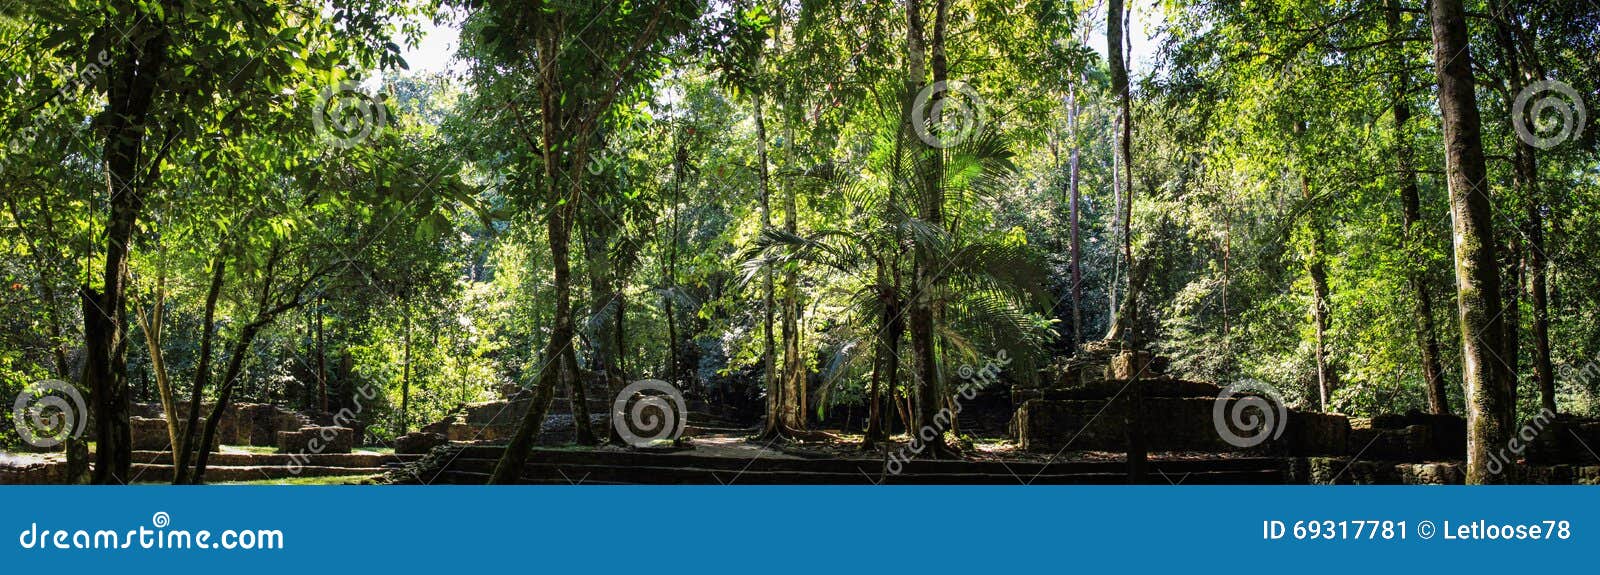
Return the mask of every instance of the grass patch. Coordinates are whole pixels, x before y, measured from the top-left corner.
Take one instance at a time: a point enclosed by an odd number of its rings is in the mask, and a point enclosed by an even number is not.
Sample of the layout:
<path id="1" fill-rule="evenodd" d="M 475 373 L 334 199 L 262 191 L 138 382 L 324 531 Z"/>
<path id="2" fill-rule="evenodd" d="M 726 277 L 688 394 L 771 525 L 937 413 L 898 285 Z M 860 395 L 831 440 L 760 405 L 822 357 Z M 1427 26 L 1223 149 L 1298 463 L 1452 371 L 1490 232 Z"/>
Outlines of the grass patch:
<path id="1" fill-rule="evenodd" d="M 260 454 L 271 454 L 279 452 L 275 446 L 254 446 L 232 445 L 224 445 L 220 447 L 222 452 Z"/>
<path id="2" fill-rule="evenodd" d="M 374 476 L 370 475 L 351 475 L 349 476 L 301 477 L 231 482 L 218 482 L 213 485 L 334 485 L 357 484 Z"/>

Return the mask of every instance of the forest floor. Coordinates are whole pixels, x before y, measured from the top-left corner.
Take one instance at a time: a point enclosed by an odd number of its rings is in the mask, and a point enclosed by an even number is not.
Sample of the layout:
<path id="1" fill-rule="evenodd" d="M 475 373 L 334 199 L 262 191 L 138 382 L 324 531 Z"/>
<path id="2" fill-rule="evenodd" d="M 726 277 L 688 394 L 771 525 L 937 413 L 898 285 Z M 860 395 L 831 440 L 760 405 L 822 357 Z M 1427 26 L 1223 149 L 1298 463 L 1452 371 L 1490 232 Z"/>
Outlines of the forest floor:
<path id="1" fill-rule="evenodd" d="M 211 485 L 360 485 L 369 483 L 375 475 L 351 475 L 347 476 L 307 477 L 300 477 L 280 479 L 267 479 L 247 481 L 221 482 L 213 483 Z"/>
<path id="2" fill-rule="evenodd" d="M 0 452 L 0 467 L 14 467 L 18 468 L 41 464 L 65 462 L 65 453 L 32 453 L 24 452 L 18 453 Z"/>
<path id="3" fill-rule="evenodd" d="M 895 435 L 871 452 L 861 450 L 862 434 L 825 429 L 814 441 L 773 441 L 756 439 L 757 429 L 705 432 L 688 438 L 676 447 L 641 449 L 610 445 L 580 446 L 569 444 L 541 446 L 529 461 L 536 482 L 542 469 L 548 482 L 579 481 L 588 474 L 614 482 L 714 483 L 732 480 L 805 483 L 822 482 L 882 481 L 877 473 L 898 466 L 891 459 L 907 463 L 932 459 L 911 452 L 907 434 Z M 398 456 L 388 449 L 358 448 L 348 455 L 325 455 L 316 462 L 307 462 L 304 474 L 287 456 L 268 447 L 222 446 L 209 474 L 217 485 L 334 485 L 382 483 L 379 465 L 368 461 L 380 457 L 386 470 L 421 456 Z M 958 442 L 959 458 L 939 464 L 942 473 L 976 474 L 977 481 L 1004 480 L 1026 468 L 1042 474 L 1047 468 L 1065 474 L 1120 472 L 1124 453 L 1097 451 L 1028 452 L 1008 439 L 995 437 L 963 438 Z M 1225 477 L 1242 481 L 1257 481 L 1251 457 L 1214 453 L 1164 452 L 1149 454 L 1154 471 L 1172 470 L 1180 480 L 1191 471 L 1203 473 L 1219 465 L 1226 472 L 1246 472 Z M 456 465 L 468 473 L 446 482 L 479 482 L 504 447 L 493 442 L 473 442 L 461 446 L 469 455 Z M 10 468 L 17 479 L 35 476 L 40 468 L 65 465 L 61 453 L 0 453 L 0 469 Z M 139 452 L 141 483 L 163 483 L 170 480 L 170 452 Z M 921 462 L 913 467 L 928 470 Z M 47 481 L 42 475 L 32 480 Z"/>
<path id="4" fill-rule="evenodd" d="M 1085 450 L 1064 450 L 1056 453 L 1025 451 L 1010 439 L 1001 437 L 980 437 L 961 440 L 958 445 L 962 460 L 988 462 L 1018 462 L 1041 463 L 1072 461 L 1123 461 L 1127 456 L 1121 452 Z M 864 435 L 830 430 L 824 432 L 838 439 L 825 441 L 794 442 L 773 446 L 786 454 L 804 458 L 829 457 L 851 459 L 868 457 L 860 448 Z M 1229 453 L 1175 451 L 1171 452 L 1150 452 L 1150 457 L 1155 459 L 1191 461 L 1245 458 L 1254 456 Z M 697 437 L 692 441 L 697 451 L 708 442 L 714 440 L 720 447 L 741 443 L 760 447 L 760 443 L 744 437 Z M 910 438 L 906 433 L 892 436 L 875 451 L 880 455 L 907 446 Z"/>

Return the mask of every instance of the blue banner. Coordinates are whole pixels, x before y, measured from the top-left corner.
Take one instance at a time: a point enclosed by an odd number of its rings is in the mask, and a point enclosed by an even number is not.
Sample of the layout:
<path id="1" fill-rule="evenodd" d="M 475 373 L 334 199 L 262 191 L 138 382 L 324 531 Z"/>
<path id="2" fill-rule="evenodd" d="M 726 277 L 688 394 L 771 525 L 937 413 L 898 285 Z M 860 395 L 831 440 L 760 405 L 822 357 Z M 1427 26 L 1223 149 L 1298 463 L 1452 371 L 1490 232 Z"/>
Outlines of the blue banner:
<path id="1" fill-rule="evenodd" d="M 1498 567 L 1592 565 L 1600 514 L 1595 490 L 1582 487 L 1208 487 L 738 486 L 404 487 L 127 487 L 20 486 L 0 488 L 0 565 L 5 573 L 144 573 L 176 569 L 223 568 L 231 574 L 326 569 L 361 573 L 462 572 L 503 567 L 519 572 L 634 573 L 899 573 L 961 569 L 978 573 L 1180 569 L 1203 572 L 1286 568 L 1301 572 L 1392 572 L 1403 565 L 1478 571 Z"/>

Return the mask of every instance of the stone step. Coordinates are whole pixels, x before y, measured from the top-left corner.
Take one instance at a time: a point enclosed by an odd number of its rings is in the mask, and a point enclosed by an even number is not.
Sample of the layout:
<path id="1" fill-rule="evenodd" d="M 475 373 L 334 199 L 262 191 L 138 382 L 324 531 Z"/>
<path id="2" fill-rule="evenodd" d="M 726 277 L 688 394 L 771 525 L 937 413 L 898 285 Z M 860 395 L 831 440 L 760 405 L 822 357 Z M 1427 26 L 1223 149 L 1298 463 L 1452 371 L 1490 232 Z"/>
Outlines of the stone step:
<path id="1" fill-rule="evenodd" d="M 380 475 L 385 469 L 378 467 L 350 467 L 304 466 L 297 468 L 285 465 L 215 466 L 208 464 L 205 477 L 207 483 L 287 479 L 302 477 L 366 476 Z M 172 465 L 159 465 L 133 464 L 131 473 L 139 483 L 166 483 L 172 480 L 173 469 Z"/>
<path id="2" fill-rule="evenodd" d="M 212 453 L 207 460 L 208 470 L 216 467 L 231 466 L 288 466 L 297 462 L 302 466 L 357 468 L 376 468 L 392 462 L 398 463 L 418 460 L 422 455 L 401 455 L 359 451 L 347 454 L 337 453 L 307 454 L 230 452 Z M 134 451 L 133 458 L 134 463 L 155 466 L 172 466 L 173 454 L 169 451 Z"/>
<path id="3" fill-rule="evenodd" d="M 451 471 L 446 471 L 428 479 L 427 483 L 431 485 L 483 485 L 488 483 L 489 474 Z M 569 479 L 558 476 L 554 478 L 543 479 L 537 478 L 524 478 L 521 484 L 528 485 L 567 485 L 579 483 L 578 478 Z M 626 483 L 617 483 L 586 479 L 580 483 L 584 485 L 630 485 Z"/>
<path id="4" fill-rule="evenodd" d="M 1465 467 L 1463 462 L 1401 463 L 1390 461 L 1356 460 L 1346 457 L 1313 457 L 1306 460 L 1306 482 L 1313 484 L 1368 485 L 1460 485 L 1465 483 Z"/>
<path id="5" fill-rule="evenodd" d="M 521 420 L 513 419 L 501 424 L 476 424 L 454 421 L 442 427 L 430 425 L 428 430 L 442 433 L 450 441 L 470 442 L 475 441 L 509 441 L 514 434 Z M 538 443 L 543 444 L 557 444 L 571 440 L 575 429 L 575 418 L 571 415 L 551 413 L 547 416 L 541 428 Z M 609 420 L 597 415 L 592 415 L 589 419 L 592 429 L 597 435 L 606 433 Z"/>
<path id="6" fill-rule="evenodd" d="M 691 450 L 661 453 L 603 449 L 578 451 L 533 449 L 522 477 L 526 483 L 556 483 L 581 482 L 647 484 L 717 484 L 731 482 L 773 484 L 857 484 L 887 481 L 900 484 L 1116 484 L 1127 482 L 1125 462 L 1115 460 L 1069 461 L 1050 463 L 1025 462 L 912 460 L 899 466 L 901 474 L 885 476 L 883 459 L 855 458 L 803 458 L 775 453 L 747 457 L 702 455 Z M 1291 460 L 1282 458 L 1249 458 L 1181 459 L 1156 457 L 1152 460 L 1149 484 L 1282 484 L 1290 481 Z M 461 446 L 446 469 L 418 470 L 418 480 L 391 473 L 397 481 L 430 483 L 483 483 L 494 469 L 502 448 L 495 446 Z"/>
<path id="7" fill-rule="evenodd" d="M 719 484 L 848 485 L 862 484 L 979 485 L 1046 484 L 1060 485 L 1083 484 L 1109 485 L 1126 483 L 1125 466 L 1119 462 L 1111 468 L 1093 472 L 1047 473 L 1038 476 L 982 473 L 922 473 L 882 474 L 866 469 L 857 469 L 852 473 L 809 471 L 730 470 L 695 467 L 633 467 L 536 463 L 525 466 L 521 482 L 536 484 L 566 483 L 599 484 L 674 484 L 715 485 Z M 1234 471 L 1197 471 L 1166 475 L 1154 474 L 1146 480 L 1152 484 L 1182 483 L 1186 485 L 1227 484 L 1267 485 L 1285 483 L 1284 474 L 1278 470 L 1238 470 Z M 429 481 L 430 484 L 447 483 L 481 484 L 486 482 L 494 467 L 494 461 L 473 459 L 453 463 L 448 471 Z"/>
<path id="8" fill-rule="evenodd" d="M 1275 434 L 1266 440 L 1248 448 L 1232 443 L 1218 431 L 1216 413 L 1237 414 L 1243 409 L 1241 397 L 1229 397 L 1220 408 L 1217 400 L 1197 397 L 1146 397 L 1141 405 L 1140 413 L 1144 423 L 1140 429 L 1149 449 L 1156 451 L 1172 451 L 1280 456 L 1306 456 L 1339 455 L 1346 453 L 1351 427 L 1344 415 L 1287 410 Z M 1129 396 L 1119 396 L 1113 400 L 1030 399 L 1017 411 L 1015 422 L 1021 448 L 1032 452 L 1052 453 L 1065 448 L 1102 451 L 1123 451 L 1127 442 L 1126 423 L 1130 402 Z M 1241 438 L 1249 438 L 1265 430 L 1239 430 L 1230 424 L 1228 431 Z"/>
<path id="9" fill-rule="evenodd" d="M 759 454 L 752 448 L 747 456 L 710 456 L 688 450 L 663 453 L 612 449 L 582 450 L 534 449 L 530 451 L 529 461 L 565 465 L 594 465 L 660 467 L 688 467 L 735 471 L 744 470 L 848 473 L 859 474 L 858 469 L 876 470 L 884 467 L 883 458 L 853 457 L 803 458 L 771 451 Z M 1052 463 L 914 459 L 903 466 L 908 473 L 956 473 L 1002 475 L 1032 475 L 1042 473 L 1082 473 L 1108 471 L 1121 474 L 1127 465 L 1120 460 L 1058 461 Z M 1157 469 L 1170 475 L 1203 471 L 1253 471 L 1269 469 L 1279 471 L 1287 469 L 1289 459 L 1272 457 L 1237 457 L 1194 459 L 1163 458 L 1155 455 L 1151 472 L 1154 476 Z M 462 447 L 456 459 L 496 461 L 503 450 L 503 446 L 475 445 Z"/>
<path id="10" fill-rule="evenodd" d="M 1131 384 L 1127 381 L 1114 379 L 1086 382 L 1063 388 L 1014 388 L 1011 392 L 1011 400 L 1018 405 L 1030 399 L 1059 400 L 1102 400 L 1123 394 Z M 1200 398 L 1215 399 L 1221 390 L 1216 384 L 1175 379 L 1142 379 L 1137 382 L 1143 389 L 1147 398 Z"/>
<path id="11" fill-rule="evenodd" d="M 737 436 L 742 435 L 753 435 L 761 430 L 756 427 L 730 427 L 724 426 L 704 425 L 691 422 L 686 425 L 683 434 L 686 436 L 729 435 Z"/>

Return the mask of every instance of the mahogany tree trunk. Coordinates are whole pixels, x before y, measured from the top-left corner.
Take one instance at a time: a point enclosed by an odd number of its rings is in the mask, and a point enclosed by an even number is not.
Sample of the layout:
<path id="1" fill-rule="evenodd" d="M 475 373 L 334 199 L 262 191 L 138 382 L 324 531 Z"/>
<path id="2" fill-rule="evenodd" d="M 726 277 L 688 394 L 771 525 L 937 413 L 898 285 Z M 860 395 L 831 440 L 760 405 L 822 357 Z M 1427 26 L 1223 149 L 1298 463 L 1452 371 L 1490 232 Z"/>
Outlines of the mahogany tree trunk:
<path id="1" fill-rule="evenodd" d="M 402 395 L 398 425 L 397 436 L 406 434 L 409 430 L 409 414 L 410 398 L 412 337 L 411 312 L 410 305 L 402 298 L 404 328 L 403 357 Z"/>
<path id="2" fill-rule="evenodd" d="M 173 484 L 178 485 L 188 483 L 187 470 L 194 450 L 204 389 L 209 382 L 211 366 L 212 348 L 216 331 L 215 312 L 225 275 L 226 263 L 226 246 L 216 253 L 212 263 L 212 274 L 204 306 L 201 337 L 194 380 L 192 385 L 187 417 L 179 450 L 174 455 L 174 469 Z"/>
<path id="3" fill-rule="evenodd" d="M 774 276 L 773 271 L 769 265 L 762 270 L 763 326 L 763 352 L 762 359 L 764 387 L 767 394 L 766 409 L 767 421 L 762 436 L 775 436 L 781 433 L 781 419 L 783 400 L 783 391 L 776 365 L 777 354 L 776 350 Z M 759 199 L 762 231 L 770 230 L 772 226 L 771 209 L 771 191 L 763 95 L 757 94 L 755 98 L 755 118 L 758 171 L 760 187 Z"/>
<path id="4" fill-rule="evenodd" d="M 1328 280 L 1323 250 L 1325 235 L 1323 228 L 1316 221 L 1310 221 L 1312 234 L 1310 250 L 1308 256 L 1308 276 L 1312 289 L 1312 315 L 1314 331 L 1314 357 L 1318 387 L 1319 410 L 1325 412 L 1329 410 L 1330 394 L 1337 384 L 1337 378 L 1327 351 L 1327 343 L 1331 312 Z M 1308 178 L 1302 174 L 1301 179 L 1302 196 L 1308 204 L 1314 200 Z M 1303 124 L 1298 124 L 1295 131 L 1298 135 L 1303 131 Z"/>
<path id="5" fill-rule="evenodd" d="M 126 375 L 126 338 L 125 313 L 129 255 L 137 222 L 144 209 L 144 197 L 148 183 L 140 169 L 151 159 L 144 156 L 148 122 L 159 87 L 157 82 L 165 65 L 170 35 L 162 22 L 140 20 L 126 36 L 145 40 L 119 56 L 107 72 L 108 88 L 104 153 L 110 208 L 104 231 L 107 244 L 100 292 L 87 285 L 82 286 L 86 362 L 83 377 L 92 397 L 97 447 L 92 482 L 99 484 L 118 484 L 127 482 L 132 461 L 129 393 Z"/>
<path id="6" fill-rule="evenodd" d="M 567 223 L 567 207 L 575 204 L 569 200 L 566 204 L 552 207 L 547 227 L 554 271 L 554 289 L 556 297 L 551 337 L 541 355 L 543 364 L 538 376 L 528 408 L 496 466 L 490 479 L 489 484 L 514 484 L 519 480 L 533 443 L 542 427 L 546 415 L 553 400 L 556 387 L 562 383 L 563 360 L 562 356 L 574 337 L 570 303 L 570 229 Z M 550 188 L 559 188 L 554 184 L 550 184 Z"/>
<path id="7" fill-rule="evenodd" d="M 1421 245 L 1425 233 L 1416 226 L 1421 221 L 1420 196 L 1411 137 L 1409 93 L 1411 89 L 1411 79 L 1402 44 L 1397 44 L 1394 50 L 1395 68 L 1393 114 L 1396 136 L 1395 153 L 1402 208 L 1402 247 L 1407 253 L 1412 267 L 1407 279 L 1413 293 L 1414 328 L 1429 410 L 1433 414 L 1450 414 L 1448 397 L 1440 356 L 1440 347 L 1433 321 L 1433 308 Z M 1399 0 L 1388 0 L 1386 19 L 1388 35 L 1392 38 L 1401 38 Z"/>
<path id="8" fill-rule="evenodd" d="M 1460 0 L 1433 0 L 1430 13 L 1445 148 L 1455 244 L 1454 252 L 1468 425 L 1467 482 L 1471 484 L 1505 483 L 1506 476 L 1491 471 L 1500 467 L 1492 462 L 1510 437 L 1510 375 L 1497 356 L 1503 348 L 1499 273 L 1495 251 L 1492 205 L 1489 195 L 1465 11 Z"/>
<path id="9" fill-rule="evenodd" d="M 1072 341 L 1074 350 L 1083 342 L 1085 330 L 1083 326 L 1082 312 L 1080 214 L 1080 151 L 1078 125 L 1080 109 L 1077 84 L 1073 84 L 1069 93 L 1069 137 L 1070 141 L 1069 164 L 1069 220 L 1071 283 L 1070 288 L 1072 312 Z"/>
<path id="10" fill-rule="evenodd" d="M 563 103 L 555 91 L 559 71 L 555 58 L 560 46 L 559 30 L 550 29 L 539 40 L 541 134 L 542 154 L 542 186 L 549 203 L 547 226 L 554 283 L 554 308 L 551 335 L 541 356 L 542 364 L 528 408 L 496 466 L 488 482 L 492 484 L 512 484 L 519 480 L 533 443 L 541 431 L 557 385 L 562 384 L 563 356 L 575 336 L 571 307 L 570 248 L 571 220 L 579 198 L 576 193 L 577 172 L 586 171 L 586 148 L 582 139 L 565 162 L 551 151 L 568 146 L 574 139 L 557 131 L 568 124 L 562 110 Z"/>
<path id="11" fill-rule="evenodd" d="M 1121 235 L 1123 252 L 1122 257 L 1126 265 L 1127 288 L 1121 307 L 1113 321 L 1110 339 L 1121 339 L 1125 353 L 1133 354 L 1132 358 L 1137 359 L 1137 283 L 1132 251 L 1131 222 L 1133 195 L 1131 140 L 1132 130 L 1131 101 L 1128 73 L 1124 57 L 1125 13 L 1123 0 L 1108 0 L 1107 25 L 1108 55 L 1113 95 L 1117 98 L 1121 121 L 1116 153 L 1122 173 L 1119 180 L 1124 206 Z M 1128 382 L 1130 404 L 1125 412 L 1125 421 L 1129 483 L 1140 484 L 1145 482 L 1147 459 L 1146 447 L 1142 430 L 1143 388 L 1139 381 L 1142 363 L 1134 360 L 1130 365 L 1140 366 L 1131 373 L 1132 381 Z"/>
<path id="12" fill-rule="evenodd" d="M 221 381 L 219 397 L 204 424 L 196 457 L 196 461 L 188 482 L 192 484 L 203 484 L 210 448 L 216 441 L 215 436 L 218 425 L 229 404 L 238 377 L 243 367 L 244 358 L 257 334 L 270 321 L 270 317 L 260 318 L 245 326 L 230 352 L 230 358 Z"/>
<path id="13" fill-rule="evenodd" d="M 610 250 L 611 242 L 617 231 L 613 221 L 597 207 L 592 207 L 584 233 L 585 258 L 590 280 L 590 366 L 594 374 L 614 396 L 624 386 L 617 358 L 623 352 L 617 335 L 621 328 L 622 302 L 615 278 L 615 271 Z M 622 445 L 624 441 L 612 425 L 607 440 L 614 445 Z"/>
<path id="14" fill-rule="evenodd" d="M 787 433 L 804 433 L 807 429 L 806 404 L 806 374 L 801 349 L 799 286 L 798 281 L 798 266 L 790 265 L 785 267 L 782 284 L 783 298 L 781 306 L 781 329 L 784 348 L 782 378 L 780 385 L 784 388 L 780 410 L 780 424 Z M 787 180 L 784 186 L 784 230 L 791 235 L 798 235 L 798 218 L 797 187 Z M 785 120 L 784 147 L 792 147 L 794 119 Z M 786 163 L 793 157 L 793 153 L 784 155 Z"/>
<path id="15" fill-rule="evenodd" d="M 1512 132 L 1511 137 L 1513 182 L 1520 194 L 1525 211 L 1522 234 L 1526 239 L 1526 250 L 1522 263 L 1527 282 L 1518 282 L 1519 287 L 1526 283 L 1532 312 L 1531 332 L 1534 346 L 1532 361 L 1542 409 L 1556 413 L 1555 391 L 1549 339 L 1549 314 L 1548 259 L 1544 237 L 1544 211 L 1546 203 L 1538 181 L 1537 149 L 1529 142 Z M 1506 70 L 1506 89 L 1508 115 L 1528 112 L 1515 109 L 1514 100 L 1532 81 L 1543 76 L 1542 68 L 1535 53 L 1523 49 L 1517 38 L 1524 32 L 1497 3 L 1491 3 L 1495 16 L 1496 38 Z M 1535 118 L 1523 118 L 1530 126 Z"/>

